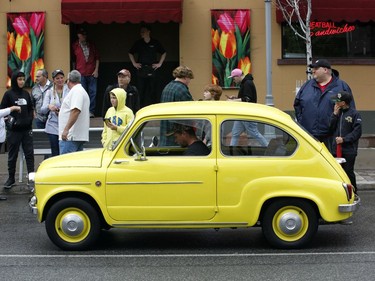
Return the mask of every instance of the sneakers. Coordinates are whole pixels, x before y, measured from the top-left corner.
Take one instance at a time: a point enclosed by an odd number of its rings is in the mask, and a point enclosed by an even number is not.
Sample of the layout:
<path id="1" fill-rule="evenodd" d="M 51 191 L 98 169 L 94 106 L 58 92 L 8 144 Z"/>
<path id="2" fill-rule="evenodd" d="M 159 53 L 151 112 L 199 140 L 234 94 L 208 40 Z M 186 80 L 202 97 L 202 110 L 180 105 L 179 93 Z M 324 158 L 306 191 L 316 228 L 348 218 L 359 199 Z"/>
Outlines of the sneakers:
<path id="1" fill-rule="evenodd" d="M 94 118 L 95 117 L 94 113 L 90 112 L 90 118 Z"/>
<path id="2" fill-rule="evenodd" d="M 10 178 L 7 178 L 9 179 L 5 182 L 4 187 L 5 189 L 9 189 L 15 184 L 15 180 Z"/>

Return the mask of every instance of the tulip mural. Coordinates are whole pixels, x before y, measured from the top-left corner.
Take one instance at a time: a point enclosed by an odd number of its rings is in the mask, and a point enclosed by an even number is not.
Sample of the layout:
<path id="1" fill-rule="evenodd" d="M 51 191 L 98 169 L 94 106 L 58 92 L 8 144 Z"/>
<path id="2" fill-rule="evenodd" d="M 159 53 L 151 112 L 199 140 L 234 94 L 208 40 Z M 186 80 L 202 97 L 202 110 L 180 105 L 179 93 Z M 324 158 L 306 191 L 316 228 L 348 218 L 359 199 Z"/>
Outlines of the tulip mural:
<path id="1" fill-rule="evenodd" d="M 15 70 L 19 70 L 24 72 L 26 76 L 26 87 L 33 87 L 35 72 L 37 69 L 44 68 L 44 38 L 45 12 L 31 12 L 29 13 L 7 13 L 7 41 L 8 69 L 7 86 L 9 86 L 9 79 Z"/>
<path id="2" fill-rule="evenodd" d="M 231 78 L 228 77 L 234 68 L 240 68 L 246 74 L 251 73 L 250 48 L 250 10 L 211 10 L 211 18 L 212 26 L 211 30 L 212 48 L 212 83 L 217 84 L 224 88 L 230 88 L 235 87 Z"/>

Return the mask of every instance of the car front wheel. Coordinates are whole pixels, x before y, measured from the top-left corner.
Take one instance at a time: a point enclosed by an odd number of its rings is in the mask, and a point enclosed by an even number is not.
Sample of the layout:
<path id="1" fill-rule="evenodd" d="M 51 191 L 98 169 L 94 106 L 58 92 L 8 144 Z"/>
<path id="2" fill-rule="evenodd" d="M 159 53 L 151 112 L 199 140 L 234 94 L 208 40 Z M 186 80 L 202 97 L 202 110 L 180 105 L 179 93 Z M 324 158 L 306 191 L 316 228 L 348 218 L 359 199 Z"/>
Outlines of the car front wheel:
<path id="1" fill-rule="evenodd" d="M 78 198 L 65 198 L 55 203 L 50 209 L 47 215 L 45 224 L 47 233 L 52 242 L 63 250 L 81 250 L 86 249 L 92 245 L 98 239 L 100 232 L 100 220 L 96 210 L 87 202 Z"/>
<path id="2" fill-rule="evenodd" d="M 315 234 L 318 228 L 318 219 L 317 212 L 310 202 L 300 199 L 290 198 L 292 199 L 280 199 L 271 203 L 265 211 L 262 221 L 262 230 L 266 239 L 273 247 L 286 249 L 295 248 L 301 248 L 311 241 Z"/>

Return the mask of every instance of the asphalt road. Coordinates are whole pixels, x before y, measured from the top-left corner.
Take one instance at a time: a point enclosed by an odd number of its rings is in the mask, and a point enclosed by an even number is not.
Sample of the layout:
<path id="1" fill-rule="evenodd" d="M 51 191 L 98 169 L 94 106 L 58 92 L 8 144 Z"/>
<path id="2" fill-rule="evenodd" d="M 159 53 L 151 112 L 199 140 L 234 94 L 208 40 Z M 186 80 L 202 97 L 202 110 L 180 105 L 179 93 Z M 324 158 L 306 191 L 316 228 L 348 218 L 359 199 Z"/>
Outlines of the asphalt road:
<path id="1" fill-rule="evenodd" d="M 360 210 L 355 214 L 353 225 L 321 225 L 311 247 L 306 249 L 290 251 L 271 249 L 263 238 L 260 228 L 214 231 L 216 230 L 116 230 L 104 231 L 99 243 L 91 251 L 79 252 L 64 252 L 55 247 L 49 240 L 44 228 L 29 211 L 27 206 L 28 194 L 19 194 L 9 195 L 7 201 L 0 201 L 0 280 L 175 280 L 322 280 L 375 280 L 375 215 L 375 191 L 365 191 L 360 194 L 363 202 Z"/>

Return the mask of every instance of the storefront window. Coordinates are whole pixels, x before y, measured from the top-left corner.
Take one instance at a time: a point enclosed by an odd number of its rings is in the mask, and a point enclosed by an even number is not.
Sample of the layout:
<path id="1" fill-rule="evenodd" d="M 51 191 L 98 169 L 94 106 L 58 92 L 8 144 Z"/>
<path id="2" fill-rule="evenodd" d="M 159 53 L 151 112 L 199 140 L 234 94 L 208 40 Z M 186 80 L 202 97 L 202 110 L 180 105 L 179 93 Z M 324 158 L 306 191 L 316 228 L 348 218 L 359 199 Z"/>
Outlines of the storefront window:
<path id="1" fill-rule="evenodd" d="M 312 48 L 313 56 L 321 58 L 325 57 L 330 58 L 375 58 L 375 23 L 373 22 L 364 23 L 328 22 L 311 22 Z M 306 52 L 305 43 L 302 38 L 296 36 L 293 30 L 286 23 L 282 23 L 282 33 L 283 59 L 294 58 L 306 58 Z M 299 26 L 296 22 L 295 26 L 297 30 L 299 30 Z"/>

